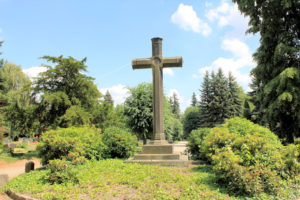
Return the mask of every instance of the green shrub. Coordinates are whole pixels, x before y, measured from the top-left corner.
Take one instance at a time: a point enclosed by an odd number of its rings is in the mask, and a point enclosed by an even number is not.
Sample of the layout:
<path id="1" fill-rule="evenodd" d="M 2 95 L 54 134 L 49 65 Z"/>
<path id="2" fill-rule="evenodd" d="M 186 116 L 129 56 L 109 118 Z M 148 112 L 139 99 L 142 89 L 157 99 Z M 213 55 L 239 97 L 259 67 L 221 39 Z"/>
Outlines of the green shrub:
<path id="1" fill-rule="evenodd" d="M 79 180 L 74 169 L 74 165 L 70 161 L 54 159 L 49 161 L 49 167 L 48 167 L 50 171 L 48 172 L 44 178 L 45 178 L 45 180 L 51 184 L 59 184 L 68 183 L 75 184 L 79 183 Z"/>
<path id="2" fill-rule="evenodd" d="M 72 127 L 69 128 L 63 128 L 55 130 L 51 130 L 46 132 L 42 134 L 41 138 L 41 142 L 38 144 L 37 149 L 39 155 L 42 159 L 42 164 L 48 164 L 50 160 L 59 159 L 64 159 L 68 161 L 71 161 L 75 164 L 79 164 L 83 163 L 87 160 L 95 159 L 98 160 L 103 158 L 103 152 L 106 146 L 103 144 L 101 134 L 99 130 L 85 127 L 82 128 Z"/>
<path id="3" fill-rule="evenodd" d="M 131 156 L 136 152 L 138 141 L 136 137 L 127 131 L 123 129 L 115 127 L 110 127 L 104 130 L 106 131 L 103 134 L 103 142 L 106 146 L 105 152 L 104 155 L 105 158 L 127 158 Z"/>
<path id="4" fill-rule="evenodd" d="M 188 138 L 188 142 L 187 146 L 188 148 L 188 152 L 192 155 L 192 159 L 197 160 L 206 160 L 206 156 L 201 154 L 200 153 L 200 147 L 201 147 L 204 140 L 204 137 L 208 135 L 210 131 L 210 129 L 208 128 L 198 128 L 200 129 L 193 130 L 190 134 Z"/>
<path id="5" fill-rule="evenodd" d="M 201 137 L 200 133 L 197 134 L 192 132 L 190 139 L 189 138 L 191 148 L 190 152 L 194 154 L 197 158 L 205 159 L 214 165 L 213 169 L 217 176 L 219 182 L 227 186 L 230 191 L 241 194 L 256 195 L 262 192 L 273 194 L 277 193 L 282 185 L 282 181 L 293 177 L 299 174 L 299 146 L 291 145 L 284 147 L 281 143 L 277 136 L 268 129 L 255 124 L 245 119 L 236 117 L 228 120 L 220 127 L 212 128 L 205 137 Z M 199 149 L 197 153 L 197 146 Z"/>

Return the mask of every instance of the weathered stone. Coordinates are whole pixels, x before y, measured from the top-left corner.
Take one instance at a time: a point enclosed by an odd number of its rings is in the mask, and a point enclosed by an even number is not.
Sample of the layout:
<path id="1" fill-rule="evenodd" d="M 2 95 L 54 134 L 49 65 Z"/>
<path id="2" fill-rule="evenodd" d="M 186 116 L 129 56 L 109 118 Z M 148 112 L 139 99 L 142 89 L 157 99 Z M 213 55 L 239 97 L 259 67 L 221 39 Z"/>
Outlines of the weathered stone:
<path id="1" fill-rule="evenodd" d="M 173 149 L 173 145 L 171 145 L 165 140 L 164 129 L 163 99 L 163 68 L 172 67 L 182 67 L 182 57 L 176 57 L 162 58 L 162 38 L 152 38 L 152 58 L 136 59 L 132 59 L 132 65 L 133 69 L 143 69 L 152 68 L 152 72 L 153 94 L 153 134 L 152 139 L 148 145 L 144 145 L 143 149 L 141 154 L 136 154 L 133 158 L 124 162 L 132 162 L 144 164 L 157 164 L 165 166 L 177 166 L 184 167 L 188 166 L 188 162 L 187 157 L 183 157 L 178 153 L 174 155 Z"/>
<path id="2" fill-rule="evenodd" d="M 25 165 L 25 173 L 27 173 L 31 171 L 32 170 L 34 170 L 34 165 L 35 165 L 33 161 L 28 161 Z"/>
<path id="3" fill-rule="evenodd" d="M 136 154 L 133 159 L 134 160 L 178 160 L 180 159 L 180 155 L 178 154 Z"/>
<path id="4" fill-rule="evenodd" d="M 142 149 L 142 154 L 172 154 L 173 152 L 173 145 L 169 144 L 163 145 L 156 145 L 153 144 L 149 145 L 144 145 Z"/>
<path id="5" fill-rule="evenodd" d="M 143 69 L 152 68 L 152 72 L 153 76 L 152 75 L 153 91 L 153 131 L 152 144 L 167 144 L 163 130 L 164 129 L 163 100 L 163 68 L 174 67 L 182 67 L 182 57 L 172 57 L 162 58 L 162 38 L 152 38 L 152 58 L 136 59 L 132 59 L 132 69 Z"/>
<path id="6" fill-rule="evenodd" d="M 6 185 L 8 182 L 8 174 L 0 174 L 0 187 Z"/>

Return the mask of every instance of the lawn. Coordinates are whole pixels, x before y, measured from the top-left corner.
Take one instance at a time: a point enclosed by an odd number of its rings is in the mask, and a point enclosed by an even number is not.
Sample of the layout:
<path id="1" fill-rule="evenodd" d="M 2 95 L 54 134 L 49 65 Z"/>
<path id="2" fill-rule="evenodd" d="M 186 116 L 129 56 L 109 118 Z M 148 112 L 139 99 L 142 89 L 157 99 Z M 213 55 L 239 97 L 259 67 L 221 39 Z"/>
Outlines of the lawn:
<path id="1" fill-rule="evenodd" d="M 25 194 L 38 199 L 171 199 L 227 199 L 290 199 L 294 199 L 300 195 L 299 187 L 291 189 L 287 187 L 280 197 L 270 196 L 263 194 L 255 198 L 240 196 L 235 196 L 227 192 L 227 190 L 216 183 L 216 177 L 213 173 L 209 165 L 201 165 L 191 168 L 162 167 L 158 166 L 142 165 L 129 163 L 125 164 L 122 160 L 104 160 L 100 161 L 91 161 L 83 165 L 79 165 L 75 169 L 79 179 L 79 184 L 70 184 L 72 183 L 58 185 L 58 184 L 51 185 L 43 179 L 48 174 L 48 169 L 44 170 L 39 170 L 24 174 L 10 181 L 4 190 L 10 189 L 19 193 Z"/>

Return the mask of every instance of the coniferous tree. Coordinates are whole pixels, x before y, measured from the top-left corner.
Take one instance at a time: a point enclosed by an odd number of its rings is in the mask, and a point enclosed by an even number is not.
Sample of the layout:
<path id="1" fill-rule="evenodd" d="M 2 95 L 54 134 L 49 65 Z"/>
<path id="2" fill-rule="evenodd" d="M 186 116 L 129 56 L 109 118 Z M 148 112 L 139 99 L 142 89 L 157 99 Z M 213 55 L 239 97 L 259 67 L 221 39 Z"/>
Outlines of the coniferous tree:
<path id="1" fill-rule="evenodd" d="M 109 91 L 107 90 L 105 95 L 104 96 L 104 101 L 113 106 L 114 102 L 111 95 Z"/>
<path id="2" fill-rule="evenodd" d="M 208 71 L 207 70 L 200 90 L 201 94 L 201 99 L 199 103 L 200 111 L 201 127 L 213 127 L 213 121 L 210 114 L 210 110 L 212 99 L 212 86 L 211 79 L 210 79 Z"/>
<path id="3" fill-rule="evenodd" d="M 288 142 L 293 142 L 294 138 L 300 136 L 300 86 L 300 27 L 300 1 L 295 0 L 289 1 L 258 1 L 232 0 L 237 3 L 240 11 L 245 15 L 250 17 L 249 23 L 250 27 L 247 32 L 255 34 L 259 32 L 261 37 L 260 42 L 260 46 L 254 55 L 257 65 L 251 72 L 253 79 L 252 83 L 253 97 L 252 101 L 255 106 L 254 114 L 257 122 L 268 126 L 282 138 L 286 138 Z"/>
<path id="4" fill-rule="evenodd" d="M 237 116 L 241 116 L 242 112 L 242 102 L 241 98 L 239 94 L 239 88 L 237 82 L 236 82 L 234 77 L 232 75 L 230 71 L 228 74 L 228 86 L 229 94 L 228 92 L 229 113 L 229 117 L 231 118 Z"/>
<path id="5" fill-rule="evenodd" d="M 247 99 L 245 99 L 244 104 L 244 108 L 243 117 L 244 117 L 249 120 L 251 120 L 251 114 L 250 107 L 249 103 Z"/>
<path id="6" fill-rule="evenodd" d="M 210 113 L 212 116 L 213 121 L 212 122 L 216 125 L 224 123 L 225 119 L 230 117 L 229 114 L 229 103 L 228 99 L 229 95 L 229 91 L 227 86 L 228 84 L 227 78 L 225 77 L 223 72 L 221 68 L 219 68 L 218 73 L 213 77 L 212 78 L 212 106 L 210 110 Z"/>
<path id="7" fill-rule="evenodd" d="M 198 104 L 197 97 L 196 99 L 196 95 L 193 91 L 192 97 L 191 104 L 192 107 L 196 107 Z"/>
<path id="8" fill-rule="evenodd" d="M 180 107 L 179 100 L 176 93 L 174 92 L 170 98 L 169 102 L 171 103 L 171 111 L 175 116 L 178 119 L 180 119 Z"/>

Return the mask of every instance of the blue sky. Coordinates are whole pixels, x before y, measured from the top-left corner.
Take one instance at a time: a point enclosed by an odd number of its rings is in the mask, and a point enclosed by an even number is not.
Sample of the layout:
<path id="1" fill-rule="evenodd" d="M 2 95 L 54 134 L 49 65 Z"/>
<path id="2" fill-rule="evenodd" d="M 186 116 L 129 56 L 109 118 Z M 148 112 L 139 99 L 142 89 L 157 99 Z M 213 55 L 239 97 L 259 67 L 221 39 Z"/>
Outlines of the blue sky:
<path id="1" fill-rule="evenodd" d="M 45 55 L 56 56 L 64 55 L 66 57 L 71 56 L 80 60 L 87 56 L 88 75 L 96 78 L 95 82 L 101 92 L 105 92 L 108 88 L 116 103 L 122 103 L 127 93 L 126 87 L 133 87 L 143 82 L 152 82 L 152 70 L 132 70 L 131 63 L 132 58 L 146 58 L 151 57 L 151 37 L 163 37 L 163 57 L 182 56 L 184 61 L 183 68 L 175 68 L 164 70 L 164 93 L 169 95 L 176 91 L 180 98 L 182 111 L 188 106 L 193 92 L 199 95 L 199 91 L 205 70 L 217 70 L 220 66 L 226 72 L 231 71 L 245 91 L 249 90 L 250 77 L 249 72 L 256 65 L 251 56 L 259 46 L 259 35 L 245 35 L 248 19 L 242 16 L 235 5 L 231 1 L 221 0 L 206 1 L 200 0 L 179 1 L 175 0 L 147 0 L 143 1 L 137 0 L 120 1 L 45 0 L 41 1 L 33 0 L 20 1 L 16 0 L 0 0 L 0 40 L 5 40 L 1 50 L 3 59 L 22 66 L 23 70 L 31 77 L 35 77 L 43 69 L 40 65 L 46 62 L 38 58 Z"/>

